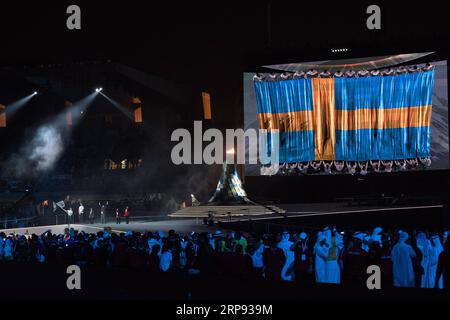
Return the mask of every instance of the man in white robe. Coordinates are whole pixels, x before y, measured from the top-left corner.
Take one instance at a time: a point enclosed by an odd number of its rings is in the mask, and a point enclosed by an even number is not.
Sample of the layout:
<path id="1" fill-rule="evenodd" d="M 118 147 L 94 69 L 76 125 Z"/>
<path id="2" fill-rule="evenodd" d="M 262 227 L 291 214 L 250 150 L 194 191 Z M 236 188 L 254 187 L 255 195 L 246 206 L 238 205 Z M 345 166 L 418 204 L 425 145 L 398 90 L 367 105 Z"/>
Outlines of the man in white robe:
<path id="1" fill-rule="evenodd" d="M 325 237 L 327 244 L 328 249 L 328 253 L 325 259 L 325 277 L 324 282 L 327 283 L 340 284 L 340 269 L 339 262 L 340 252 L 339 248 L 336 244 L 335 236 L 334 238 L 330 229 L 328 227 L 322 230 Z"/>
<path id="2" fill-rule="evenodd" d="M 257 244 L 256 244 L 254 252 L 250 255 L 252 262 L 253 267 L 260 270 L 263 270 L 264 266 L 263 254 L 264 250 L 264 244 L 265 243 L 261 242 Z"/>
<path id="3" fill-rule="evenodd" d="M 371 237 L 368 234 L 364 233 L 363 232 L 362 248 L 364 251 L 368 253 L 370 249 L 369 245 L 371 241 Z"/>
<path id="4" fill-rule="evenodd" d="M 439 256 L 443 250 L 443 247 L 441 243 L 440 239 L 438 235 L 434 235 L 431 239 L 431 244 L 429 260 L 428 277 L 428 287 L 431 288 L 435 288 L 436 280 L 436 275 L 439 257 Z M 442 274 L 438 282 L 438 286 L 441 290 L 443 287 L 443 281 Z"/>
<path id="5" fill-rule="evenodd" d="M 282 235 L 281 241 L 278 243 L 277 247 L 283 250 L 284 254 L 286 258 L 285 263 L 282 270 L 281 276 L 284 281 L 293 281 L 295 277 L 294 268 L 294 252 L 290 250 L 293 244 L 294 244 L 290 239 L 290 235 L 288 232 L 284 232 Z"/>
<path id="6" fill-rule="evenodd" d="M 412 261 L 412 259 L 416 257 L 416 253 L 411 246 L 405 243 L 408 238 L 408 234 L 405 232 L 400 232 L 399 236 L 399 240 L 392 250 L 391 257 L 393 264 L 393 285 L 396 287 L 414 287 L 415 283 L 414 272 Z"/>
<path id="7" fill-rule="evenodd" d="M 338 262 L 340 269 L 341 273 L 343 269 L 344 268 L 342 258 L 342 254 L 345 246 L 344 241 L 343 233 L 341 232 L 342 233 L 335 232 L 335 238 L 336 246 L 338 247 L 339 251 L 339 257 Z"/>
<path id="8" fill-rule="evenodd" d="M 148 253 L 151 254 L 154 246 L 158 244 L 159 248 L 158 256 L 161 256 L 162 249 L 163 243 L 162 238 L 158 236 L 154 235 L 150 235 L 147 242 L 148 244 Z"/>
<path id="9" fill-rule="evenodd" d="M 325 281 L 325 259 L 327 258 L 328 254 L 328 248 L 326 244 L 326 240 L 322 232 L 318 232 L 317 237 L 317 239 L 314 248 L 314 253 L 315 261 L 314 259 L 315 265 L 315 277 L 316 283 L 324 283 Z"/>
<path id="10" fill-rule="evenodd" d="M 371 236 L 370 239 L 370 243 L 374 242 L 378 243 L 382 248 L 382 238 L 381 234 L 383 230 L 381 227 L 376 227 L 373 231 Z"/>
<path id="11" fill-rule="evenodd" d="M 330 228 L 328 227 L 326 227 L 322 229 L 322 233 L 324 237 L 326 240 L 328 246 L 331 246 L 332 237 L 332 233 Z"/>
<path id="12" fill-rule="evenodd" d="M 434 282 L 432 287 L 428 286 L 430 285 L 429 276 L 429 266 L 431 250 L 431 245 L 424 232 L 419 232 L 416 237 L 417 239 L 417 246 L 421 252 L 422 254 L 422 258 L 421 265 L 423 269 L 423 272 L 421 280 L 421 288 L 433 288 L 434 284 Z"/>
<path id="13" fill-rule="evenodd" d="M 167 272 L 171 266 L 173 259 L 172 251 L 171 250 L 167 250 L 163 252 L 160 257 L 160 270 L 164 272 Z"/>
<path id="14" fill-rule="evenodd" d="M 3 256 L 3 260 L 6 261 L 12 261 L 14 256 L 14 244 L 12 240 L 8 237 L 5 241 L 4 243 Z"/>

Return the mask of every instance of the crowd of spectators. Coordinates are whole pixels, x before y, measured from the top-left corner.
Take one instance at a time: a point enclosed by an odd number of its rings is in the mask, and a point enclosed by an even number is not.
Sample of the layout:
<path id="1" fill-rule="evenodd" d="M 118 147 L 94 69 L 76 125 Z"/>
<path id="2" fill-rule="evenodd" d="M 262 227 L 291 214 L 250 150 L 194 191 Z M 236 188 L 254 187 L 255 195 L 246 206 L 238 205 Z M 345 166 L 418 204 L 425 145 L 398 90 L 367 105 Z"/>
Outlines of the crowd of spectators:
<path id="1" fill-rule="evenodd" d="M 0 234 L 0 258 L 3 263 L 34 263 L 68 265 L 72 264 L 101 266 L 115 268 L 136 268 L 147 269 L 153 272 L 174 273 L 184 273 L 188 275 L 222 275 L 240 278 L 251 278 L 269 281 L 296 281 L 302 284 L 325 283 L 350 286 L 362 286 L 366 284 L 368 266 L 375 265 L 380 268 L 383 286 L 427 288 L 448 288 L 449 249 L 448 232 L 439 233 L 429 233 L 421 231 L 410 232 L 410 237 L 406 231 L 385 232 L 380 228 L 376 228 L 371 232 L 339 232 L 333 228 L 327 228 L 314 232 L 270 234 L 243 234 L 237 231 L 225 234 L 218 230 L 213 233 L 192 233 L 188 235 L 179 234 L 172 230 L 168 232 L 143 233 L 129 232 L 118 234 L 112 232 L 107 228 L 94 234 L 67 228 L 63 234 L 53 234 L 50 230 L 40 235 L 30 235 Z"/>

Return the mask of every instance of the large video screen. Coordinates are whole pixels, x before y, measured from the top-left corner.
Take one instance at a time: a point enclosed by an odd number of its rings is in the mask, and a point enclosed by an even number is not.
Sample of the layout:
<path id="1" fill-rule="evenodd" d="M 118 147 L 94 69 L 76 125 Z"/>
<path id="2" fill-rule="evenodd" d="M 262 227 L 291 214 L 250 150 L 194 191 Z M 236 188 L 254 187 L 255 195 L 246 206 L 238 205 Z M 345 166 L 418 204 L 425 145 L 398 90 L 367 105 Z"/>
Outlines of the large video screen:
<path id="1" fill-rule="evenodd" d="M 244 129 L 264 130 L 268 137 L 264 142 L 268 155 L 276 145 L 278 157 L 268 163 L 245 164 L 245 176 L 272 175 L 335 174 L 362 174 L 417 170 L 432 170 L 449 169 L 447 61 L 432 61 L 423 64 L 407 64 L 381 68 L 345 68 L 341 70 L 321 68 L 316 69 L 276 70 L 272 73 L 244 73 Z M 271 132 L 276 133 L 278 143 L 272 146 Z M 250 149 L 248 142 L 246 147 L 247 157 Z"/>

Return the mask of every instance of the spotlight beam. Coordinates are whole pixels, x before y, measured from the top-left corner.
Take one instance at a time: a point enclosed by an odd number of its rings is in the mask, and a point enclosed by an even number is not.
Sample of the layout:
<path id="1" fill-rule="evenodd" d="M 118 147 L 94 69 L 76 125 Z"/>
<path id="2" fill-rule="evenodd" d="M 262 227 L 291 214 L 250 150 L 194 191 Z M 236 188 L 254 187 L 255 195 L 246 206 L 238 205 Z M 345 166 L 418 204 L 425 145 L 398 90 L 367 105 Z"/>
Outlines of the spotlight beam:
<path id="1" fill-rule="evenodd" d="M 35 92 L 12 103 L 7 105 L 5 111 L 6 109 L 6 113 L 7 117 L 11 117 L 20 109 L 26 104 L 35 96 L 37 95 L 37 92 Z"/>
<path id="2" fill-rule="evenodd" d="M 92 103 L 96 97 L 98 93 L 94 92 L 76 102 L 71 105 L 70 108 L 66 109 L 62 112 L 56 116 L 54 122 L 59 123 L 60 123 L 65 126 L 66 120 L 67 112 L 71 112 L 72 122 L 72 126 L 75 126 L 80 120 L 82 116 Z"/>
<path id="3" fill-rule="evenodd" d="M 104 94 L 100 91 L 97 92 L 104 97 L 116 108 L 120 111 L 127 117 L 133 121 L 134 121 L 134 117 L 133 113 L 116 101 Z"/>
<path id="4" fill-rule="evenodd" d="M 45 178 L 43 175 L 54 169 L 65 150 L 67 138 L 68 140 L 73 129 L 81 120 L 82 114 L 91 104 L 97 95 L 95 92 L 76 102 L 69 108 L 65 108 L 59 113 L 37 127 L 30 139 L 23 144 L 18 153 L 11 156 L 6 163 L 4 170 L 16 177 L 38 177 Z M 68 126 L 66 120 L 67 112 L 72 112 L 72 125 Z"/>

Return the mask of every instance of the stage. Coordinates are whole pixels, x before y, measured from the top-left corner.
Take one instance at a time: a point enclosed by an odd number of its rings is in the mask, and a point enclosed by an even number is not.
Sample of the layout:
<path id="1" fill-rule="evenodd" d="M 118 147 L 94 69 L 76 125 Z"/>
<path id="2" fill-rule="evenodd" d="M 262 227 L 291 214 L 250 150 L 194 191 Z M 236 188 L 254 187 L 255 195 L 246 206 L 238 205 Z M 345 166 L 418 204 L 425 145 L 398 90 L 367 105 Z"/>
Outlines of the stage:
<path id="1" fill-rule="evenodd" d="M 117 233 L 130 231 L 143 232 L 168 231 L 172 229 L 179 233 L 186 234 L 193 232 L 213 232 L 219 228 L 225 230 L 238 230 L 258 232 L 280 232 L 284 230 L 289 230 L 294 232 L 305 229 L 317 229 L 326 226 L 336 226 L 345 229 L 356 229 L 360 230 L 365 228 L 369 230 L 375 226 L 381 226 L 387 229 L 418 227 L 433 230 L 442 229 L 445 224 L 446 208 L 442 203 L 434 202 L 421 205 L 351 205 L 347 202 L 334 202 L 330 203 L 277 204 L 277 206 L 283 209 L 284 213 L 267 213 L 259 215 L 247 215 L 224 217 L 216 217 L 214 226 L 203 225 L 203 218 L 164 218 L 160 215 L 153 217 L 132 217 L 129 224 L 117 224 L 113 220 L 105 224 L 74 224 L 70 227 L 90 233 L 96 233 L 107 227 Z M 56 233 L 62 233 L 68 224 L 60 224 L 35 227 L 3 229 L 0 232 L 21 234 L 28 233 L 41 234 L 49 229 Z"/>
<path id="2" fill-rule="evenodd" d="M 346 230 L 371 230 L 376 226 L 380 226 L 386 229 L 409 228 L 417 228 L 432 230 L 441 230 L 446 225 L 446 220 L 449 216 L 445 213 L 446 208 L 442 203 L 434 202 L 421 205 L 370 205 L 350 206 L 346 203 L 334 203 L 280 204 L 278 206 L 286 211 L 283 215 L 277 214 L 258 216 L 245 217 L 226 220 L 221 220 L 219 225 L 225 228 L 232 229 L 239 229 L 244 231 L 263 232 L 280 232 L 287 230 L 295 232 L 303 230 L 316 230 L 328 226 L 334 226 Z"/>
<path id="3" fill-rule="evenodd" d="M 80 231 L 83 231 L 89 233 L 96 233 L 105 229 L 103 228 L 111 228 L 112 232 L 119 233 L 130 231 L 143 233 L 160 231 L 167 232 L 172 229 L 182 234 L 188 234 L 192 232 L 214 232 L 218 227 L 203 225 L 201 221 L 197 219 L 182 219 L 180 220 L 167 220 L 146 222 L 144 221 L 133 221 L 128 224 L 123 223 L 119 224 L 112 223 L 102 224 L 71 224 L 70 227 Z M 1 229 L 0 232 L 4 232 L 6 234 L 12 233 L 21 234 L 32 234 L 34 233 L 39 235 L 49 230 L 53 233 L 64 233 L 64 229 L 68 227 L 67 223 L 58 225 L 50 225 L 33 227 L 19 228 Z"/>

